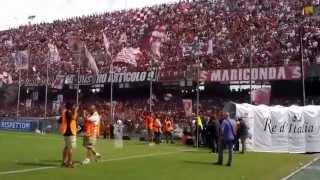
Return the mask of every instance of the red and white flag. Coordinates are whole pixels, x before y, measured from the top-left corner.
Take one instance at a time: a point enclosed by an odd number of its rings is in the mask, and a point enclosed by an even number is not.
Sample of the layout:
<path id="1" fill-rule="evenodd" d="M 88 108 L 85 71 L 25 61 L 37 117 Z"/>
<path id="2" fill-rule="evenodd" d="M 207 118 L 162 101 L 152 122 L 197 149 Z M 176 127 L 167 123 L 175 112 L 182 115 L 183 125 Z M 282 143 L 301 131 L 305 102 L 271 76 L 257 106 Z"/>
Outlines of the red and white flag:
<path id="1" fill-rule="evenodd" d="M 166 40 L 166 26 L 164 25 L 162 26 L 156 26 L 150 38 L 150 44 L 151 50 L 153 54 L 159 57 L 161 57 L 161 48 L 162 42 Z"/>
<path id="2" fill-rule="evenodd" d="M 252 90 L 251 93 L 252 102 L 256 105 L 265 104 L 263 105 L 268 105 L 270 104 L 271 88 L 259 88 L 261 89 Z"/>
<path id="3" fill-rule="evenodd" d="M 4 71 L 1 75 L 0 73 L 0 82 L 2 82 L 4 84 L 12 84 L 13 82 L 11 74 L 8 73 Z"/>
<path id="4" fill-rule="evenodd" d="M 122 43 L 126 43 L 127 41 L 127 37 L 126 33 L 122 33 L 119 40 L 120 45 Z"/>
<path id="5" fill-rule="evenodd" d="M 89 51 L 85 45 L 85 54 L 88 60 L 87 66 L 90 68 L 93 73 L 98 74 L 99 74 L 99 70 L 97 66 L 96 62 L 92 55 Z"/>
<path id="6" fill-rule="evenodd" d="M 65 76 L 61 75 L 57 75 L 55 79 L 52 84 L 52 88 L 57 89 L 63 89 L 64 82 L 65 78 Z"/>
<path id="7" fill-rule="evenodd" d="M 55 47 L 57 46 L 51 43 L 48 43 L 49 53 L 49 62 L 60 62 L 61 60 L 58 49 L 59 48 Z"/>
<path id="8" fill-rule="evenodd" d="M 147 19 L 153 15 L 152 11 L 148 8 L 144 8 L 144 9 L 138 11 L 134 17 L 133 18 L 135 21 L 140 22 L 145 22 L 146 20 Z"/>
<path id="9" fill-rule="evenodd" d="M 185 13 L 189 12 L 190 8 L 190 5 L 188 3 L 182 2 L 181 2 L 178 7 L 178 11 L 184 13 Z"/>
<path id="10" fill-rule="evenodd" d="M 103 32 L 103 40 L 105 48 L 105 50 L 107 54 L 107 55 L 111 57 L 111 54 L 109 50 L 110 46 L 110 42 L 107 38 Z"/>
<path id="11" fill-rule="evenodd" d="M 208 55 L 212 55 L 213 53 L 213 41 L 211 38 L 208 42 L 207 56 Z"/>
<path id="12" fill-rule="evenodd" d="M 186 116 L 188 117 L 192 116 L 192 108 L 193 110 L 192 105 L 192 100 L 190 99 L 183 99 L 182 102 L 183 102 L 183 106 L 185 111 Z"/>
<path id="13" fill-rule="evenodd" d="M 118 54 L 114 61 L 114 63 L 120 63 L 129 64 L 135 67 L 137 66 L 137 61 L 138 57 L 143 53 L 140 50 L 140 48 L 135 48 L 129 47 L 131 48 L 123 48 Z"/>

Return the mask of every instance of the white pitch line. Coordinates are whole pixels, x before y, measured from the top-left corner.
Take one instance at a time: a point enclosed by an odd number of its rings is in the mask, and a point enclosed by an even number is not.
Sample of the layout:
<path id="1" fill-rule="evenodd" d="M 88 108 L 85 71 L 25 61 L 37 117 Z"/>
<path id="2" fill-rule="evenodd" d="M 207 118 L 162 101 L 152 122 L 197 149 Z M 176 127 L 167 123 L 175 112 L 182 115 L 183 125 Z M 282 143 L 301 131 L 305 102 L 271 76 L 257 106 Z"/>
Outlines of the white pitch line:
<path id="1" fill-rule="evenodd" d="M 118 161 L 131 159 L 135 159 L 148 157 L 152 157 L 165 155 L 174 154 L 182 152 L 190 151 L 192 150 L 181 150 L 179 151 L 170 152 L 162 153 L 156 153 L 141 155 L 136 155 L 124 157 L 109 159 L 107 159 L 99 161 L 99 162 L 103 163 L 108 162 Z M 55 166 L 46 166 L 44 167 L 34 168 L 18 170 L 8 171 L 0 172 L 0 175 L 16 174 L 30 172 L 45 170 L 50 169 L 54 169 L 59 167 Z"/>
<path id="2" fill-rule="evenodd" d="M 142 155 L 136 155 L 125 157 L 116 158 L 110 159 L 100 160 L 99 162 L 103 163 L 106 162 L 118 161 L 132 159 L 142 158 L 149 157 L 160 156 L 165 155 L 174 154 L 182 152 L 186 152 L 183 150 L 179 151 L 170 152 L 162 153 L 157 153 Z"/>
<path id="3" fill-rule="evenodd" d="M 312 161 L 311 161 L 298 169 L 293 172 L 287 176 L 281 179 L 282 180 L 287 180 L 295 175 L 301 171 L 305 169 L 312 164 L 317 161 L 320 160 L 320 156 L 315 157 Z"/>
<path id="4" fill-rule="evenodd" d="M 26 169 L 16 170 L 12 171 L 8 171 L 0 172 L 0 175 L 4 175 L 13 174 L 23 173 L 37 171 L 56 168 L 58 167 L 51 166 L 47 166 L 45 167 L 34 168 Z"/>

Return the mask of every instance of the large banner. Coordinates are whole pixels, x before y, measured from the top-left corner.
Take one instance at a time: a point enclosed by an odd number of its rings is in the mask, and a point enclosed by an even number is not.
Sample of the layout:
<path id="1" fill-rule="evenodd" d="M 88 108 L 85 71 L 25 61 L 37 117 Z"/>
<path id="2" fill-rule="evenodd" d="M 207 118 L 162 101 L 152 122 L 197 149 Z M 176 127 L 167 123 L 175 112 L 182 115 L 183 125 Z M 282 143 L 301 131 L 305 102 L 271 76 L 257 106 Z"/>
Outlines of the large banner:
<path id="1" fill-rule="evenodd" d="M 32 122 L 28 121 L 17 121 L 7 120 L 3 120 L 5 121 L 0 121 L 0 130 L 7 130 L 24 131 L 31 131 L 32 129 Z"/>
<path id="2" fill-rule="evenodd" d="M 111 73 L 102 74 L 94 75 L 80 75 L 79 80 L 79 84 L 81 85 L 85 85 L 102 84 L 109 83 L 113 81 L 114 83 L 135 82 L 143 82 L 152 80 L 156 81 L 157 79 L 157 73 L 153 71 L 149 72 L 129 72 L 117 73 L 113 73 L 113 80 L 111 74 Z M 71 74 L 73 75 L 67 75 L 65 78 L 65 84 L 70 85 L 74 84 L 74 85 L 78 83 L 77 80 L 77 75 Z"/>
<path id="3" fill-rule="evenodd" d="M 264 106 L 266 105 L 255 106 L 247 104 L 236 104 L 236 117 L 242 117 L 249 127 L 250 138 L 248 142 L 248 146 L 252 151 L 267 152 L 284 152 L 295 153 L 316 152 L 320 152 L 320 106 L 303 106 L 305 107 L 295 106 L 286 107 L 278 106 Z"/>
<path id="4" fill-rule="evenodd" d="M 251 73 L 251 80 L 254 81 L 261 81 L 284 80 L 293 80 L 300 79 L 301 77 L 301 67 L 297 65 L 291 65 L 293 66 L 289 66 L 267 67 L 262 67 L 252 68 L 250 73 L 250 68 L 227 69 L 218 69 L 210 71 L 201 71 L 200 74 L 200 81 L 218 82 L 241 81 L 249 81 L 250 79 L 250 75 Z"/>

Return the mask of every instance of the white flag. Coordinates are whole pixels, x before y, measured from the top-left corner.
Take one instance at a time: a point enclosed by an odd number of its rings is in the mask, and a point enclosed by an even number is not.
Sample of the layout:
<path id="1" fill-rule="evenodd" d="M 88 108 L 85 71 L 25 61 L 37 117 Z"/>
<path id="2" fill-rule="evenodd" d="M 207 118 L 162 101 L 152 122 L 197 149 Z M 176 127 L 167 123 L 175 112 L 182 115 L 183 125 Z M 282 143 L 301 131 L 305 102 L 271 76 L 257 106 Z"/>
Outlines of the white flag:
<path id="1" fill-rule="evenodd" d="M 186 116 L 188 117 L 192 116 L 192 100 L 190 99 L 183 99 L 182 102 L 183 102 L 183 106 L 185 111 Z"/>
<path id="2" fill-rule="evenodd" d="M 211 38 L 208 43 L 208 46 L 207 55 L 209 55 L 213 54 L 213 42 Z"/>
<path id="3" fill-rule="evenodd" d="M 49 53 L 49 62 L 60 62 L 61 59 L 59 53 L 58 48 L 56 47 L 57 46 L 51 43 L 48 43 Z"/>
<path id="4" fill-rule="evenodd" d="M 127 37 L 126 33 L 122 33 L 119 40 L 119 43 L 126 43 L 127 41 Z"/>
<path id="5" fill-rule="evenodd" d="M 164 26 L 156 26 L 151 36 L 149 41 L 150 41 L 151 50 L 153 54 L 159 57 L 161 56 L 161 51 L 160 53 L 161 46 L 163 41 L 167 38 L 165 33 L 166 31 L 166 26 L 162 25 Z"/>
<path id="6" fill-rule="evenodd" d="M 88 59 L 88 64 L 87 64 L 88 66 L 91 70 L 93 72 L 96 74 L 99 74 L 99 70 L 98 68 L 95 60 L 85 45 L 85 54 Z"/>
<path id="7" fill-rule="evenodd" d="M 111 56 L 111 54 L 109 50 L 110 46 L 110 42 L 109 41 L 106 37 L 104 33 L 103 34 L 103 39 L 105 48 L 107 55 Z"/>

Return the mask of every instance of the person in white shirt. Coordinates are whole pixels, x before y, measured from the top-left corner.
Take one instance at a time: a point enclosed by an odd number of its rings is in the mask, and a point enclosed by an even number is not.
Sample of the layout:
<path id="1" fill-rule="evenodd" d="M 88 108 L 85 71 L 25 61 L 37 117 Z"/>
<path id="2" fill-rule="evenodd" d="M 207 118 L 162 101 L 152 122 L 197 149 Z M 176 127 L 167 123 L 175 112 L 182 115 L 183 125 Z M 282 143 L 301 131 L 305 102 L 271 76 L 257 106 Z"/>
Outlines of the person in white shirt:
<path id="1" fill-rule="evenodd" d="M 86 157 L 82 164 L 88 164 L 93 160 L 97 161 L 97 160 L 101 158 L 101 155 L 95 150 L 95 146 L 97 142 L 97 137 L 99 136 L 100 116 L 94 105 L 92 105 L 89 109 L 89 115 L 86 115 L 85 113 L 84 132 L 84 136 L 83 145 L 87 150 Z"/>

